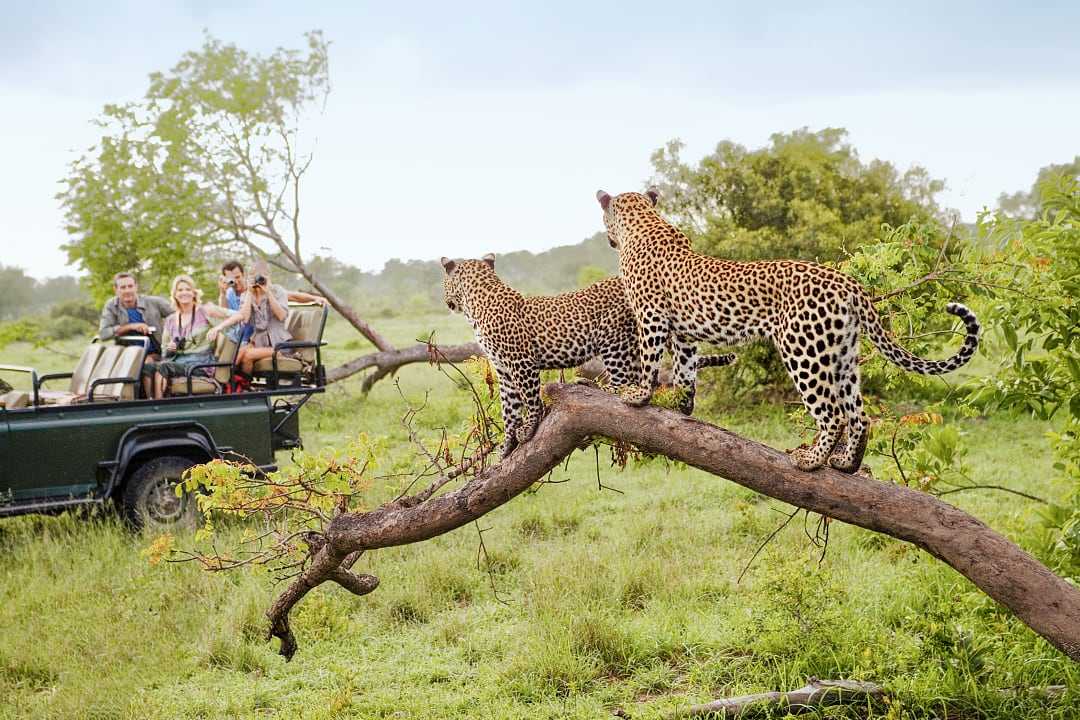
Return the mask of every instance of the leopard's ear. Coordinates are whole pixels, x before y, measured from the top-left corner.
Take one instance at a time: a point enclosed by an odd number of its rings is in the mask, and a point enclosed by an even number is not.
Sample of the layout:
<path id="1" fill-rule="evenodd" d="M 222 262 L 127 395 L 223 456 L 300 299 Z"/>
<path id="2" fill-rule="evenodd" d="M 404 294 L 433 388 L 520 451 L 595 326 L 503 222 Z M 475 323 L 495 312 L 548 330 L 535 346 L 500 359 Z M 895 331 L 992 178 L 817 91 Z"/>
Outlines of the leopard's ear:
<path id="1" fill-rule="evenodd" d="M 445 270 L 446 274 L 452 273 L 458 263 L 446 257 L 441 257 L 440 261 Z"/>
<path id="2" fill-rule="evenodd" d="M 607 211 L 612 199 L 611 196 L 602 190 L 598 190 L 596 196 L 603 210 Z"/>
<path id="3" fill-rule="evenodd" d="M 650 186 L 646 191 L 645 194 L 649 199 L 654 208 L 658 203 L 660 195 L 659 189 L 654 186 Z"/>
<path id="4" fill-rule="evenodd" d="M 495 253 L 488 253 L 481 258 L 483 261 L 489 268 L 494 269 L 495 263 Z"/>

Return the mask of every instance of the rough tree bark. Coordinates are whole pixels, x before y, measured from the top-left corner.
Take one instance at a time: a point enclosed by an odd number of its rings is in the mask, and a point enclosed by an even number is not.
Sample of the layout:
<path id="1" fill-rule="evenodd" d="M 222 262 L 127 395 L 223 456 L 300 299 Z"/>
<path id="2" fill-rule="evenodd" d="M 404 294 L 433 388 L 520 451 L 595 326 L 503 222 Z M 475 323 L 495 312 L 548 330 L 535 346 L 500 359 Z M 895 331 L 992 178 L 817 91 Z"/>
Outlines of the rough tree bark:
<path id="1" fill-rule="evenodd" d="M 974 517 L 926 493 L 826 468 L 809 473 L 798 470 L 785 454 L 706 423 L 657 407 L 634 408 L 601 391 L 578 385 L 554 384 L 544 387 L 551 408 L 533 438 L 501 462 L 482 471 L 455 490 L 439 495 L 428 491 L 391 502 L 369 512 L 340 514 L 329 524 L 324 540 L 312 547 L 312 564 L 278 597 L 268 612 L 272 635 L 282 639 L 281 653 L 290 658 L 297 646 L 289 625 L 289 611 L 308 591 L 329 579 L 359 595 L 373 591 L 379 582 L 374 576 L 353 574 L 350 569 L 361 551 L 422 541 L 460 527 L 512 499 L 548 473 L 589 436 L 604 436 L 633 444 L 646 451 L 667 456 L 792 505 L 909 542 L 950 565 L 1074 661 L 1080 661 L 1080 592 L 1018 547 Z"/>

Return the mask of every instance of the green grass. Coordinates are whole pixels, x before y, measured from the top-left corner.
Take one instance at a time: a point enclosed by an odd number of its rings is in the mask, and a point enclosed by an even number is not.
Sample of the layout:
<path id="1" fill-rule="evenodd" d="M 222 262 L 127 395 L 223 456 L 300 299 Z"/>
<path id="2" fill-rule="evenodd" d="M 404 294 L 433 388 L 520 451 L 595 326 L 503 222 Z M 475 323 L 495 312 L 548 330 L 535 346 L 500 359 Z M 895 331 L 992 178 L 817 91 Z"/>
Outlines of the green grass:
<path id="1" fill-rule="evenodd" d="M 804 684 L 809 676 L 863 679 L 885 684 L 892 697 L 888 708 L 837 711 L 829 717 L 1075 718 L 1080 676 L 1077 667 L 949 568 L 911 546 L 850 526 L 834 524 L 824 561 L 796 520 L 766 549 L 740 583 L 737 578 L 762 538 L 776 527 L 787 507 L 702 472 L 659 461 L 619 472 L 600 454 L 603 484 L 623 491 L 598 490 L 593 452 L 578 452 L 552 479 L 570 482 L 541 485 L 480 520 L 494 572 L 476 569 L 477 531 L 472 525 L 419 545 L 370 552 L 356 568 L 380 576 L 380 589 L 360 599 L 327 584 L 312 592 L 292 614 L 302 649 L 286 664 L 264 640 L 263 612 L 279 588 L 259 573 L 206 574 L 189 564 L 150 564 L 140 553 L 150 538 L 131 535 L 112 519 L 20 517 L 0 523 L 0 718 L 599 718 L 620 706 L 645 719 L 690 702 Z M 388 436 L 391 462 L 408 460 L 399 391 L 415 402 L 432 390 L 422 427 L 451 426 L 470 412 L 465 395 L 431 367 L 411 366 L 364 398 L 354 380 L 332 388 L 306 408 L 302 422 L 309 448 L 341 444 L 359 431 Z M 1014 416 L 961 422 L 974 478 L 1061 501 L 1070 489 L 1055 480 L 1043 424 Z M 973 491 L 949 498 L 1037 554 L 1044 550 L 1036 504 L 997 493 Z M 779 407 L 767 405 L 710 420 L 779 448 L 800 440 Z M 435 328 L 441 342 L 467 341 L 470 332 L 459 316 L 435 315 L 418 320 L 386 319 L 379 326 L 397 344 Z M 1055 704 L 999 693 L 1002 688 L 1067 684 L 1069 696 Z M 366 344 L 344 347 L 353 336 L 335 324 L 328 365 L 366 351 Z M 390 488 L 374 487 L 372 501 L 387 498 Z"/>

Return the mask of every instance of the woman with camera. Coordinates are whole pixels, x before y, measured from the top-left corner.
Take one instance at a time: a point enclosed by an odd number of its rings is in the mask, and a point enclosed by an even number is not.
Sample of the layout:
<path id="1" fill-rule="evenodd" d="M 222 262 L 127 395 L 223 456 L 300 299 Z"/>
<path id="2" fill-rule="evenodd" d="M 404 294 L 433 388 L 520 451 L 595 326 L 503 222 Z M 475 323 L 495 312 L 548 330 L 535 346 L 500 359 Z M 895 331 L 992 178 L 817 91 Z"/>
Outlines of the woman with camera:
<path id="1" fill-rule="evenodd" d="M 213 353 L 215 337 L 210 337 L 210 317 L 220 318 L 228 315 L 227 311 L 210 303 L 201 304 L 201 293 L 190 276 L 181 274 L 172 281 L 170 293 L 170 301 L 175 311 L 165 319 L 163 329 L 163 360 L 155 365 L 154 399 L 162 398 L 172 378 L 186 376 L 188 368 L 196 365 L 216 362 Z M 205 374 L 209 375 L 212 370 L 206 369 Z"/>
<path id="2" fill-rule="evenodd" d="M 288 292 L 281 287 L 270 282 L 268 264 L 261 261 L 253 269 L 254 276 L 245 293 L 239 310 L 215 328 L 210 329 L 208 339 L 213 343 L 218 333 L 237 323 L 250 323 L 252 330 L 250 342 L 241 346 L 236 363 L 242 373 L 250 378 L 256 361 L 273 356 L 274 346 L 293 338 L 285 326 L 288 315 Z M 278 355 L 289 356 L 289 352 L 285 351 Z"/>

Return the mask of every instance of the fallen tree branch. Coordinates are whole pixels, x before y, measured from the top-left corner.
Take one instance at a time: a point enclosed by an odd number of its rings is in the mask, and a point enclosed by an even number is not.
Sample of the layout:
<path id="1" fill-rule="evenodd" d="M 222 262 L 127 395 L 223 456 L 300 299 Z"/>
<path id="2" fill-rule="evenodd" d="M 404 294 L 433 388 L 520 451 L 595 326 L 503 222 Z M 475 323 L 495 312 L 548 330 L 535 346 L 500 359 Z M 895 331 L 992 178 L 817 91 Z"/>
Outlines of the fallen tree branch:
<path id="1" fill-rule="evenodd" d="M 327 381 L 331 383 L 343 380 L 366 369 L 375 368 L 374 372 L 365 379 L 361 389 L 365 392 L 369 391 L 375 382 L 393 373 L 406 364 L 421 362 L 429 362 L 432 358 L 431 347 L 423 342 L 404 348 L 396 348 L 384 351 L 380 351 L 360 356 L 327 371 Z M 483 350 L 476 342 L 457 345 L 435 345 L 443 357 L 452 362 L 461 362 L 473 356 L 484 356 Z"/>
<path id="2" fill-rule="evenodd" d="M 802 688 L 785 692 L 776 691 L 717 700 L 678 711 L 669 717 L 676 718 L 711 716 L 718 718 L 744 718 L 759 714 L 766 714 L 780 710 L 791 715 L 815 711 L 824 706 L 865 704 L 884 698 L 884 690 L 879 686 L 872 683 L 841 680 L 820 680 L 813 678 Z"/>
<path id="3" fill-rule="evenodd" d="M 356 552 L 423 541 L 460 527 L 505 503 L 541 479 L 587 438 L 601 436 L 632 444 L 646 452 L 665 455 L 794 506 L 910 542 L 954 568 L 1071 659 L 1080 662 L 1080 591 L 1053 573 L 1019 547 L 972 516 L 928 494 L 916 490 L 826 468 L 807 473 L 797 469 L 785 454 L 717 427 L 656 406 L 633 408 L 608 393 L 581 385 L 551 384 L 543 388 L 551 406 L 532 440 L 516 449 L 506 460 L 480 471 L 459 488 L 409 507 L 406 497 L 364 513 L 345 513 L 334 518 L 325 531 L 326 543 L 313 555 L 311 565 L 283 592 L 268 612 L 273 635 L 282 639 L 281 653 L 289 658 L 297 646 L 288 625 L 289 610 L 311 589 L 335 576 L 345 558 Z"/>

